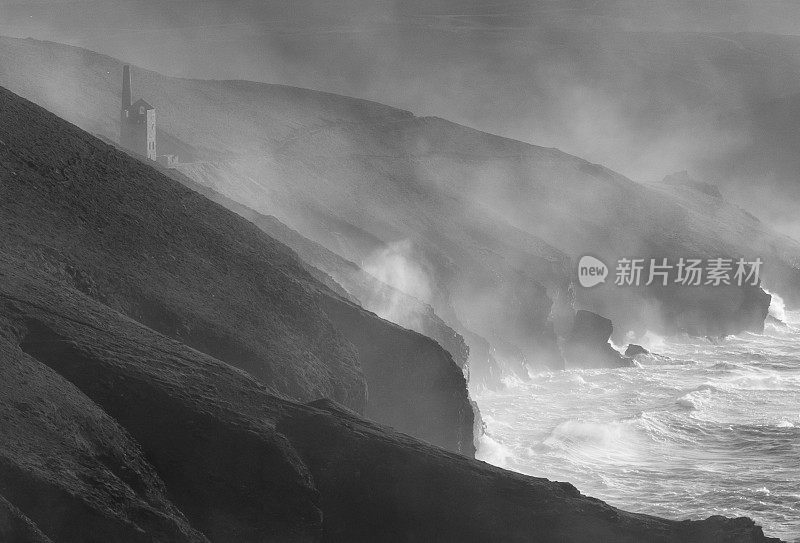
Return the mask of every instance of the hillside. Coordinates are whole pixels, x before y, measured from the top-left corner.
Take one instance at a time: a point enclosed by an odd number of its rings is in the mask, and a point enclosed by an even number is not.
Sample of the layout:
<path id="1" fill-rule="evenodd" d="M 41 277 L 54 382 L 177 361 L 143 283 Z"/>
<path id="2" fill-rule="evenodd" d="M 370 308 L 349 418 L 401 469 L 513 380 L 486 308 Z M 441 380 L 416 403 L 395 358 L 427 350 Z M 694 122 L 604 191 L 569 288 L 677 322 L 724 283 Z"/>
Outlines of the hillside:
<path id="1" fill-rule="evenodd" d="M 619 288 L 607 284 L 589 291 L 572 286 L 577 258 L 588 253 L 604 259 L 611 268 L 619 258 L 762 258 L 764 286 L 794 304 L 800 295 L 799 244 L 778 235 L 740 208 L 718 199 L 686 198 L 665 189 L 643 186 L 602 167 L 564 153 L 488 134 L 436 118 L 420 117 L 376 103 L 290 87 L 234 81 L 178 80 L 135 68 L 134 93 L 148 98 L 158 109 L 161 142 L 168 148 L 188 150 L 179 169 L 186 176 L 261 214 L 273 216 L 302 235 L 360 267 L 382 269 L 399 253 L 404 273 L 392 287 L 405 283 L 406 293 L 432 307 L 438 317 L 463 337 L 472 352 L 471 368 L 493 375 L 512 367 L 524 373 L 525 366 L 559 368 L 565 364 L 556 344 L 569 332 L 573 307 L 593 311 L 613 320 L 616 339 L 650 330 L 665 334 L 680 332 L 715 336 L 762 328 L 770 298 L 755 287 Z M 119 61 L 81 49 L 30 40 L 3 39 L 0 83 L 89 130 L 112 140 L 116 137 Z"/>
<path id="2" fill-rule="evenodd" d="M 624 512 L 580 494 L 572 485 L 510 473 L 459 454 L 454 435 L 467 436 L 471 411 L 451 420 L 434 407 L 461 409 L 467 392 L 459 369 L 436 343 L 381 320 L 337 296 L 309 275 L 293 253 L 246 221 L 38 107 L 0 88 L 0 217 L 4 234 L 0 249 L 0 533 L 17 541 L 213 542 L 298 541 L 540 541 L 768 542 L 761 530 L 746 518 L 678 522 Z M 423 437 L 435 428 L 447 450 L 370 421 L 328 398 L 300 404 L 312 396 L 333 396 L 382 422 L 382 407 L 408 417 L 395 424 Z M 417 404 L 422 404 L 428 420 L 414 420 Z M 281 333 L 290 335 L 291 345 L 282 342 Z"/>
<path id="3" fill-rule="evenodd" d="M 19 103 L 4 89 L 0 143 L 3 170 L 13 183 L 4 183 L 0 213 L 4 234 L 0 247 L 6 253 L 60 278 L 64 283 L 166 335 L 250 373 L 275 393 L 303 402 L 328 397 L 378 421 L 450 449 L 472 454 L 472 416 L 462 373 L 447 353 L 431 340 L 380 319 L 335 294 L 311 277 L 294 253 L 242 219 L 175 182 L 167 182 L 155 170 L 72 127 L 40 115 L 36 130 L 22 130 L 23 119 L 35 116 L 33 106 Z M 365 330 L 374 330 L 375 340 L 367 347 L 361 345 Z"/>
<path id="4" fill-rule="evenodd" d="M 433 115 L 515 139 L 558 148 L 616 170 L 637 181 L 656 182 L 672 172 L 685 170 L 722 186 L 729 198 L 772 224 L 793 223 L 798 197 L 793 146 L 781 144 L 782 128 L 771 126 L 772 116 L 760 110 L 765 102 L 782 101 L 800 92 L 800 40 L 796 35 L 798 5 L 784 0 L 709 0 L 705 2 L 610 0 L 591 2 L 565 0 L 556 5 L 550 0 L 477 2 L 473 0 L 389 1 L 342 0 L 334 5 L 322 0 L 308 0 L 291 8 L 281 1 L 203 0 L 203 9 L 195 9 L 189 0 L 174 0 L 167 5 L 151 0 L 61 0 L 59 11 L 43 5 L 17 2 L 7 5 L 0 23 L 0 34 L 37 38 L 78 45 L 166 74 L 206 79 L 241 79 L 279 83 L 379 101 L 423 115 Z"/>
<path id="5" fill-rule="evenodd" d="M 430 306 L 403 292 L 383 282 L 352 262 L 301 235 L 272 216 L 263 215 L 216 192 L 191 180 L 173 169 L 159 169 L 163 173 L 248 220 L 270 236 L 295 251 L 305 265 L 308 272 L 334 291 L 384 318 L 435 340 L 450 353 L 458 367 L 463 367 L 468 363 L 469 351 L 462 337 L 439 318 Z"/>

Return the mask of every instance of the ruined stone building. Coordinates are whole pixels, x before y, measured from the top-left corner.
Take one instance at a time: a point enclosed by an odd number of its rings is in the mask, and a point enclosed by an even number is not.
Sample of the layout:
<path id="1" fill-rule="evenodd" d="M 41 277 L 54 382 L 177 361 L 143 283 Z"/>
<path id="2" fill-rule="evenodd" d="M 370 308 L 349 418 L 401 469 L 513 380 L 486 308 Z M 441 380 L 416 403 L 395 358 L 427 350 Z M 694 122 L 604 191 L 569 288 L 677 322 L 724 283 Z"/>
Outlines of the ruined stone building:
<path id="1" fill-rule="evenodd" d="M 153 161 L 157 160 L 156 135 L 156 109 L 141 98 L 132 104 L 130 67 L 126 64 L 123 68 L 123 78 L 120 126 L 120 144 L 130 151 Z"/>

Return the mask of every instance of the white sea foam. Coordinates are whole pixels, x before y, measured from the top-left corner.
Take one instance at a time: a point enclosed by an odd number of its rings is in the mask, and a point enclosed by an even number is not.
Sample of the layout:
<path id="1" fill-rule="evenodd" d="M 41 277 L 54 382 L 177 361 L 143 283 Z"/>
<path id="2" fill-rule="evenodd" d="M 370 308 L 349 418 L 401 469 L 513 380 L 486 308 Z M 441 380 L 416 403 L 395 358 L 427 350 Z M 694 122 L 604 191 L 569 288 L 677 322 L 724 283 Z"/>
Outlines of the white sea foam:
<path id="1" fill-rule="evenodd" d="M 715 344 L 700 339 L 684 338 L 665 340 L 653 334 L 631 341 L 680 363 L 647 363 L 635 370 L 571 371 L 536 375 L 531 382 L 520 381 L 501 393 L 488 393 L 476 398 L 486 418 L 489 434 L 480 444 L 478 457 L 492 463 L 534 475 L 569 481 L 583 492 L 635 511 L 678 518 L 704 518 L 719 511 L 730 516 L 751 516 L 763 526 L 766 534 L 792 540 L 800 531 L 796 505 L 800 490 L 800 467 L 795 459 L 800 413 L 800 313 L 785 312 L 785 325 L 776 325 L 763 335 L 743 334 Z M 781 318 L 780 300 L 774 300 L 773 316 Z"/>
<path id="2" fill-rule="evenodd" d="M 637 454 L 635 443 L 629 425 L 623 422 L 615 422 L 607 423 L 586 421 L 570 420 L 558 424 L 543 442 L 546 447 L 564 452 L 580 454 L 593 462 L 618 461 L 628 461 Z"/>
<path id="3" fill-rule="evenodd" d="M 510 448 L 502 444 L 497 441 L 486 432 L 480 438 L 475 456 L 477 459 L 499 467 L 503 467 L 507 468 L 509 460 L 513 459 L 514 455 Z"/>
<path id="4" fill-rule="evenodd" d="M 651 352 L 660 353 L 663 349 L 665 345 L 665 338 L 655 333 L 648 330 L 642 337 L 638 339 L 640 345 Z"/>
<path id="5" fill-rule="evenodd" d="M 772 296 L 771 301 L 769 307 L 769 315 L 783 323 L 787 323 L 787 316 L 785 302 L 780 296 L 765 289 L 765 291 Z"/>

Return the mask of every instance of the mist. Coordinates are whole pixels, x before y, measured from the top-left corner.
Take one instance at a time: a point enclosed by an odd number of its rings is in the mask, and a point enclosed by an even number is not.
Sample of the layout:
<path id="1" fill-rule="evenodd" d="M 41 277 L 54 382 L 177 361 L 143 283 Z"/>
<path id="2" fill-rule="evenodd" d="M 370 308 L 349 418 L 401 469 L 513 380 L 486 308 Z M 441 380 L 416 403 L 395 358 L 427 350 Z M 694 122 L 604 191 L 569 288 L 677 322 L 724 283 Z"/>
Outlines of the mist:
<path id="1" fill-rule="evenodd" d="M 798 236 L 793 207 L 800 197 L 791 145 L 781 145 L 786 128 L 770 121 L 768 113 L 800 93 L 800 38 L 792 35 L 800 18 L 800 6 L 789 2 L 714 1 L 710 2 L 552 1 L 482 3 L 473 1 L 406 2 L 353 0 L 337 2 L 178 1 L 174 2 L 66 0 L 55 2 L 0 2 L 0 34 L 58 41 L 92 49 L 171 76 L 217 79 L 239 79 L 285 84 L 374 100 L 424 115 L 438 116 L 492 133 L 547 147 L 554 147 L 609 167 L 641 183 L 658 183 L 666 175 L 687 169 L 699 179 L 720 185 L 726 198 L 746 208 L 789 235 Z M 762 142 L 774 142 L 767 159 Z M 785 123 L 791 127 L 798 116 L 794 111 Z"/>
<path id="2" fill-rule="evenodd" d="M 418 257 L 414 256 L 413 245 L 409 239 L 392 243 L 375 251 L 366 258 L 362 264 L 363 270 L 385 285 L 393 288 L 387 295 L 383 289 L 374 291 L 364 302 L 366 306 L 371 308 L 381 317 L 396 323 L 400 323 L 412 329 L 420 329 L 422 325 L 417 307 L 409 305 L 408 296 L 424 304 L 430 302 L 431 290 L 429 275 Z"/>
<path id="3" fill-rule="evenodd" d="M 54 541 L 99 530 L 125 542 L 163 536 L 177 541 L 588 540 L 706 540 L 711 535 L 760 542 L 797 533 L 796 409 L 800 398 L 800 220 L 800 129 L 800 4 L 778 0 L 598 0 L 359 0 L 278 2 L 274 0 L 0 0 L 0 220 L 7 232 L 0 241 L 0 352 L 0 422 L 17 450 L 0 445 L 0 510 Z M 737 259 L 765 266 L 750 283 L 722 269 Z M 682 280 L 684 258 L 704 263 L 704 282 Z M 630 258 L 645 264 L 636 280 L 619 280 Z M 585 255 L 593 259 L 596 285 L 578 271 Z M 63 428 L 80 430 L 81 442 L 60 439 Z M 31 491 L 46 487 L 47 503 L 31 499 Z"/>

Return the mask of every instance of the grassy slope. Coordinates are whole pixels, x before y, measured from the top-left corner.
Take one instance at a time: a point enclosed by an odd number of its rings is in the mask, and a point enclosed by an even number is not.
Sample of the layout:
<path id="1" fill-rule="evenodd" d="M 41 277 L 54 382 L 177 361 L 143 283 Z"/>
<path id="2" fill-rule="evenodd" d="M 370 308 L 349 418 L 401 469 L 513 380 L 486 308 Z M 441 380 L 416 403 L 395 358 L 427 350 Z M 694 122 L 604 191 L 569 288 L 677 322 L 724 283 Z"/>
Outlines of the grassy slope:
<path id="1" fill-rule="evenodd" d="M 267 234 L 294 250 L 307 266 L 307 271 L 340 295 L 351 298 L 365 308 L 378 314 L 397 308 L 389 318 L 400 325 L 414 330 L 435 340 L 450 353 L 457 365 L 462 367 L 467 363 L 469 351 L 462 337 L 439 318 L 430 306 L 405 293 L 382 282 L 358 266 L 326 248 L 304 237 L 284 224 L 274 217 L 261 214 L 181 175 L 176 170 L 166 169 L 164 173 L 250 221 Z"/>
<path id="2" fill-rule="evenodd" d="M 186 345 L 187 335 L 165 336 L 152 328 L 172 331 L 161 322 L 130 310 L 144 293 L 172 298 L 185 317 L 168 321 L 179 324 L 204 322 L 206 336 L 226 327 L 237 314 L 215 315 L 214 299 L 225 293 L 225 308 L 244 296 L 256 308 L 260 289 L 282 288 L 325 308 L 335 322 L 352 320 L 364 337 L 349 334 L 357 345 L 380 350 L 381 339 L 420 358 L 415 366 L 363 369 L 395 384 L 410 383 L 402 374 L 414 373 L 438 397 L 443 383 L 425 367 L 442 354 L 438 345 L 390 325 L 333 296 L 306 274 L 289 252 L 244 221 L 30 103 L 0 89 L 0 192 L 4 236 L 0 254 L 0 372 L 6 393 L 0 396 L 0 507 L 0 533 L 22 529 L 24 541 L 114 540 L 123 543 L 161 538 L 172 541 L 373 541 L 381 539 L 428 541 L 596 541 L 598 536 L 617 541 L 767 541 L 749 519 L 677 522 L 626 513 L 580 494 L 570 485 L 509 473 L 372 423 L 326 399 L 303 406 L 272 393 L 279 383 L 252 375 Z M 326 323 L 325 314 L 274 298 L 269 314 L 287 325 Z M 203 279 L 203 311 L 194 306 L 189 287 Z M 264 276 L 244 283 L 241 268 L 261 270 Z M 225 265 L 226 274 L 203 275 L 202 266 Z M 164 267 L 174 272 L 176 280 L 166 280 Z M 191 257 L 193 266 L 180 267 L 181 260 Z M 450 388 L 457 406 L 460 391 Z M 240 281 L 226 285 L 229 275 Z"/>
<path id="3" fill-rule="evenodd" d="M 644 187 L 608 170 L 563 153 L 497 137 L 437 119 L 413 117 L 410 113 L 369 102 L 301 89 L 243 82 L 212 82 L 175 79 L 135 69 L 135 94 L 147 97 L 159 110 L 159 126 L 207 161 L 181 167 L 193 179 L 261 213 L 273 215 L 297 231 L 356 263 L 370 257 L 375 247 L 341 226 L 343 220 L 381 244 L 406 240 L 415 248 L 414 257 L 428 269 L 433 292 L 427 301 L 444 321 L 470 340 L 472 332 L 487 339 L 500 359 L 547 363 L 553 348 L 552 334 L 546 323 L 554 299 L 563 302 L 572 273 L 568 259 L 589 252 L 613 261 L 625 256 L 759 256 L 769 263 L 765 270 L 767 286 L 792 300 L 799 291 L 797 264 L 800 247 L 793 241 L 781 238 L 734 206 L 684 200 L 666 192 Z M 0 82 L 93 131 L 115 138 L 119 63 L 112 59 L 79 49 L 28 40 L 2 40 Z M 590 293 L 579 291 L 577 304 L 611 317 L 620 333 L 639 327 L 673 331 L 676 327 L 702 334 L 730 333 L 744 328 L 757 329 L 768 300 L 757 293 L 735 289 L 697 289 L 683 298 L 673 290 L 625 291 L 601 286 Z"/>
<path id="4" fill-rule="evenodd" d="M 750 520 L 717 517 L 701 522 L 678 522 L 623 512 L 579 493 L 570 485 L 511 473 L 444 450 L 364 420 L 352 412 L 327 400 L 303 406 L 275 396 L 249 375 L 145 327 L 21 261 L 3 254 L 0 258 L 0 302 L 3 386 L 11 391 L 0 398 L 0 427 L 7 442 L 18 447 L 0 447 L 0 501 L 13 507 L 13 523 L 0 513 L 0 534 L 25 525 L 23 542 L 42 541 L 41 533 L 55 541 L 87 541 L 96 536 L 122 543 L 148 541 L 161 534 L 169 541 L 251 542 L 269 540 L 315 542 L 396 541 L 597 541 L 597 537 L 620 542 L 768 542 Z"/>
<path id="5" fill-rule="evenodd" d="M 43 110 L 0 89 L 2 126 L 0 130 L 0 164 L 3 175 L 1 217 L 4 234 L 0 249 L 57 276 L 67 283 L 157 330 L 251 373 L 276 393 L 305 402 L 325 396 L 433 443 L 471 454 L 472 417 L 463 376 L 448 354 L 431 340 L 380 319 L 332 293 L 308 274 L 294 253 L 241 218 Z M 379 329 L 383 340 L 374 342 L 369 353 L 356 346 L 364 327 Z M 374 378 L 393 371 L 395 381 Z M 335 320 L 325 312 L 336 312 Z"/>

